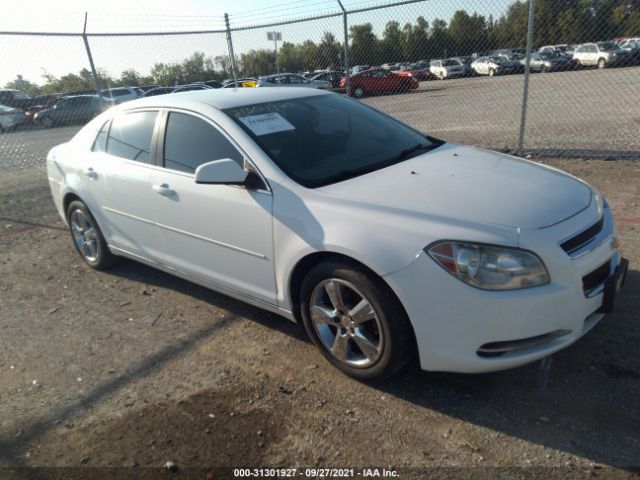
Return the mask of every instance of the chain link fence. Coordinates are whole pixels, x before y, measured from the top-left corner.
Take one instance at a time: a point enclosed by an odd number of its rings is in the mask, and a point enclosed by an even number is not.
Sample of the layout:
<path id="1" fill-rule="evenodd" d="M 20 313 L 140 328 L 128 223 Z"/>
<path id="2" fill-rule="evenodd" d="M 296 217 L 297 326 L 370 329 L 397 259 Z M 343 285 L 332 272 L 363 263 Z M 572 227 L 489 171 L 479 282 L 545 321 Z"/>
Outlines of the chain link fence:
<path id="1" fill-rule="evenodd" d="M 218 18 L 165 17 L 144 19 L 149 28 L 144 32 L 129 33 L 127 17 L 113 17 L 110 32 L 87 30 L 87 17 L 76 31 L 44 32 L 0 31 L 4 47 L 0 53 L 5 90 L 0 90 L 0 171 L 43 166 L 47 149 L 71 137 L 80 126 L 101 109 L 137 97 L 180 89 L 297 86 L 329 89 L 358 98 L 431 135 L 452 141 L 523 154 L 636 159 L 640 154 L 640 0 L 454 0 L 416 0 L 379 4 L 357 1 L 314 0 L 285 3 Z M 304 5 L 304 16 L 296 15 Z"/>

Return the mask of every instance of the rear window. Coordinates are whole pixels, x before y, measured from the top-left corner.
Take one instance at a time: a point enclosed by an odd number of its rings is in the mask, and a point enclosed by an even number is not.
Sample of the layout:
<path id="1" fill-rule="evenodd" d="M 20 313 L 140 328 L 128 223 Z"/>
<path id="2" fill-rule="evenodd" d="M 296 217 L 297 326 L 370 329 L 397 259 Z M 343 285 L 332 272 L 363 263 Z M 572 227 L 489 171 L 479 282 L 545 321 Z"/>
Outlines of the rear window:
<path id="1" fill-rule="evenodd" d="M 107 139 L 110 125 L 111 121 L 109 120 L 104 124 L 98 133 L 92 147 L 92 151 L 97 152 L 106 152 Z"/>
<path id="2" fill-rule="evenodd" d="M 157 112 L 134 112 L 121 115 L 113 119 L 108 138 L 106 149 L 107 153 L 121 158 L 138 161 L 146 163 L 151 163 L 150 155 L 151 143 L 157 115 Z"/>

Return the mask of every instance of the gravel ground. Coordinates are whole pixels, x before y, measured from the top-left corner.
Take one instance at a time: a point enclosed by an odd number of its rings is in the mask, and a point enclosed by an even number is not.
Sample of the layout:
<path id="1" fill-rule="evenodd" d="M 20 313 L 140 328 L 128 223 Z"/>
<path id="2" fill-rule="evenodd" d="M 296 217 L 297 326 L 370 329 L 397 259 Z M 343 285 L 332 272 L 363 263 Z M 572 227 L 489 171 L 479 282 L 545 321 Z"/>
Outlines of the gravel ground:
<path id="1" fill-rule="evenodd" d="M 414 364 L 391 382 L 371 386 L 353 381 L 330 367 L 306 339 L 302 329 L 289 321 L 131 261 L 105 272 L 94 272 L 80 262 L 61 223 L 55 217 L 41 168 L 21 171 L 30 180 L 23 199 L 15 200 L 19 181 L 0 190 L 0 217 L 13 223 L 0 234 L 0 372 L 0 478 L 167 478 L 162 465 L 171 460 L 179 467 L 177 477 L 205 478 L 202 468 L 266 466 L 397 467 L 405 478 L 504 478 L 563 477 L 640 478 L 640 410 L 640 359 L 636 351 L 640 338 L 640 216 L 640 163 L 629 161 L 544 160 L 587 179 L 606 194 L 617 219 L 623 252 L 632 261 L 626 288 L 619 300 L 618 309 L 578 343 L 554 356 L 549 371 L 536 364 L 510 371 L 483 375 L 462 375 L 422 372 Z"/>

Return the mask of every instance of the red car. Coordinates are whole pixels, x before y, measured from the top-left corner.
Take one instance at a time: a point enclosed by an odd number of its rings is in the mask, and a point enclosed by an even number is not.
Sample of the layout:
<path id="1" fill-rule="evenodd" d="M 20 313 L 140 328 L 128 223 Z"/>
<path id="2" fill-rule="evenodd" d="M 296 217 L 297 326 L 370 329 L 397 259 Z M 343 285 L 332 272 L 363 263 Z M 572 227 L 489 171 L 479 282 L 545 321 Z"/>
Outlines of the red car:
<path id="1" fill-rule="evenodd" d="M 418 88 L 419 82 L 408 72 L 394 72 L 380 68 L 366 70 L 366 71 L 350 76 L 350 94 L 355 97 L 359 98 L 367 94 L 375 93 L 402 92 Z M 343 77 L 340 81 L 339 87 L 343 89 L 346 85 L 346 78 Z"/>

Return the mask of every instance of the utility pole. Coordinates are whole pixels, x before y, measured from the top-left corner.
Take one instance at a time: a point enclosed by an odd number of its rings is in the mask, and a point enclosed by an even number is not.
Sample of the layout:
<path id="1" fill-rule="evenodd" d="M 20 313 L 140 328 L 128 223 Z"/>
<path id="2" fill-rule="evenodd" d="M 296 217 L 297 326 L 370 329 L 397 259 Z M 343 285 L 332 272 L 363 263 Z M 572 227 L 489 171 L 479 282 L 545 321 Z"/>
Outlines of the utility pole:
<path id="1" fill-rule="evenodd" d="M 278 40 L 282 41 L 282 36 L 281 32 L 271 31 L 267 33 L 267 39 L 269 40 L 273 40 L 274 42 L 275 49 L 276 69 L 278 74 L 280 73 L 278 55 Z"/>

